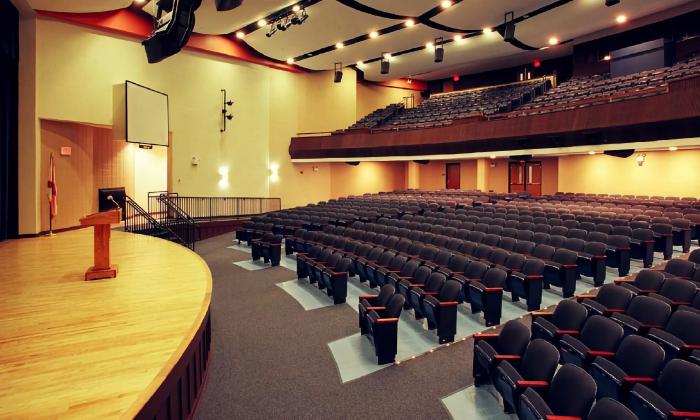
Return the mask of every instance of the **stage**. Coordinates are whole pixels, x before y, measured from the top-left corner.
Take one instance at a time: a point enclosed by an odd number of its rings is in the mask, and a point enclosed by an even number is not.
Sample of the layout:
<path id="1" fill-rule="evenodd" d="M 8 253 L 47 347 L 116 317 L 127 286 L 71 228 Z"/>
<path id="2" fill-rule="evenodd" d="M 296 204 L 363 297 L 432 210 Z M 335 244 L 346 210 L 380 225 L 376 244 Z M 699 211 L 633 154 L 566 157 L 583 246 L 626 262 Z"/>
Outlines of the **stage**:
<path id="1" fill-rule="evenodd" d="M 112 231 L 112 263 L 119 267 L 117 279 L 84 281 L 84 271 L 92 265 L 93 231 L 89 228 L 61 233 L 54 236 L 0 242 L 0 378 L 0 417 L 150 417 L 186 418 L 191 415 L 205 379 L 211 337 L 209 311 L 211 292 L 211 276 L 208 266 L 198 255 L 175 243 L 147 236 Z"/>

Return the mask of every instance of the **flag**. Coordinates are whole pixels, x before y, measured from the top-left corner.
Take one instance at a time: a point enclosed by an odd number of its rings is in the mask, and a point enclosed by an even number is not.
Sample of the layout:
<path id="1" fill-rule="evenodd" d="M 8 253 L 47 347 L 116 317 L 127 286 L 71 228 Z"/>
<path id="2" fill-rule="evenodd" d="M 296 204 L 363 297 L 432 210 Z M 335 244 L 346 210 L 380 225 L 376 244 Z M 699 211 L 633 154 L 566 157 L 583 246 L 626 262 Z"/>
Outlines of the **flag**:
<path id="1" fill-rule="evenodd" d="M 56 218 L 57 212 L 57 195 L 58 193 L 56 181 L 55 165 L 54 163 L 53 154 L 50 155 L 49 170 L 49 178 L 48 183 L 49 193 L 48 195 L 50 207 L 50 217 L 52 220 Z"/>

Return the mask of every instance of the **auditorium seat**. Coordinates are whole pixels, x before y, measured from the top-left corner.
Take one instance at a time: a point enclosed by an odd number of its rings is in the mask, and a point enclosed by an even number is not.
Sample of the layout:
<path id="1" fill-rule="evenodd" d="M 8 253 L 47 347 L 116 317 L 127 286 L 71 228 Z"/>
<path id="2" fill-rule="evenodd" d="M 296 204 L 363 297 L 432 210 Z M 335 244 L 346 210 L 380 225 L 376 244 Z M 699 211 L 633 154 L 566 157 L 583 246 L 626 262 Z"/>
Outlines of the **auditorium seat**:
<path id="1" fill-rule="evenodd" d="M 578 252 L 577 264 L 581 275 L 592 277 L 596 287 L 600 286 L 604 283 L 606 276 L 606 244 L 601 242 L 586 242 L 584 248 L 581 252 Z"/>
<path id="2" fill-rule="evenodd" d="M 394 294 L 388 301 L 383 309 L 371 309 L 367 313 L 365 322 L 361 324 L 361 334 L 367 336 L 374 345 L 377 358 L 379 364 L 385 364 L 394 362 L 397 351 L 397 340 L 399 317 L 404 305 L 404 297 L 399 294 Z"/>
<path id="3" fill-rule="evenodd" d="M 494 386 L 501 396 L 503 401 L 505 413 L 513 413 L 518 404 L 521 393 L 529 387 L 546 387 L 551 381 L 557 368 L 559 359 L 559 353 L 556 347 L 542 339 L 534 339 L 528 345 L 519 363 L 512 364 L 507 360 L 501 361 L 495 370 L 493 381 Z"/>
<path id="4" fill-rule="evenodd" d="M 366 322 L 366 313 L 376 307 L 384 308 L 390 299 L 396 292 L 395 287 L 387 284 L 381 288 L 378 294 L 368 294 L 359 296 L 358 311 L 358 322 L 359 328 L 363 329 L 363 323 Z"/>
<path id="5" fill-rule="evenodd" d="M 530 340 L 530 330 L 523 324 L 515 320 L 511 320 L 506 323 L 499 333 L 478 333 L 473 336 L 474 341 L 473 362 L 473 374 L 475 387 L 491 382 L 495 369 L 502 360 L 520 360 Z"/>
<path id="6" fill-rule="evenodd" d="M 673 251 L 673 227 L 669 224 L 658 223 L 651 225 L 651 230 L 653 231 L 655 243 L 655 251 L 663 253 L 663 257 L 666 261 L 671 258 Z"/>
<path id="7" fill-rule="evenodd" d="M 637 228 L 632 230 L 630 242 L 630 257 L 636 259 L 642 259 L 644 268 L 650 268 L 653 263 L 653 256 L 655 245 L 655 240 L 653 231 L 645 228 Z"/>
<path id="8" fill-rule="evenodd" d="M 468 300 L 471 306 L 472 313 L 478 313 L 483 311 L 484 316 L 487 326 L 499 325 L 500 321 L 502 309 L 502 298 L 503 290 L 508 274 L 504 270 L 497 268 L 491 268 L 486 271 L 481 281 L 473 281 L 469 283 L 468 290 L 469 297 Z"/>
<path id="9" fill-rule="evenodd" d="M 674 310 L 679 306 L 686 305 L 690 305 L 698 290 L 696 284 L 693 282 L 676 278 L 667 278 L 661 287 L 658 292 L 648 293 L 649 296 L 663 301 L 671 305 Z"/>
<path id="10" fill-rule="evenodd" d="M 599 288 L 596 295 L 578 295 L 577 298 L 588 311 L 589 315 L 600 315 L 609 316 L 614 313 L 624 313 L 629 304 L 634 297 L 634 293 L 628 289 L 615 284 L 606 284 Z"/>
<path id="11" fill-rule="evenodd" d="M 451 277 L 457 281 L 462 285 L 464 301 L 469 302 L 469 293 L 468 289 L 470 282 L 481 281 L 490 266 L 480 261 L 471 261 L 466 267 L 464 274 L 459 274 L 453 273 Z"/>
<path id="12" fill-rule="evenodd" d="M 395 276 L 395 273 L 391 273 L 389 277 L 397 281 L 396 286 L 397 290 L 405 299 L 405 303 L 407 310 L 410 306 L 409 295 L 413 287 L 424 287 L 426 282 L 433 272 L 429 267 L 422 265 L 417 268 L 411 276 L 407 278 Z"/>
<path id="13" fill-rule="evenodd" d="M 673 241 L 673 246 L 682 246 L 682 252 L 686 253 L 689 252 L 690 248 L 692 234 L 691 229 L 691 221 L 681 218 L 675 218 L 670 220 L 673 230 L 672 229 Z"/>
<path id="14" fill-rule="evenodd" d="M 664 350 L 656 343 L 646 338 L 635 335 L 628 335 L 620 344 L 614 356 L 610 358 L 597 356 L 591 364 L 589 370 L 597 385 L 597 398 L 609 397 L 622 402 L 628 401 L 628 393 L 635 383 L 651 384 L 655 381 L 664 364 L 665 358 Z"/>
<path id="15" fill-rule="evenodd" d="M 672 310 L 671 306 L 665 302 L 646 296 L 640 295 L 633 298 L 624 313 L 614 313 L 609 317 L 624 328 L 625 335 L 634 334 L 644 335 L 652 328 L 659 328 L 663 329 L 671 316 Z"/>
<path id="16" fill-rule="evenodd" d="M 561 419 L 586 418 L 595 400 L 596 392 L 596 384 L 592 377 L 578 366 L 569 364 L 561 367 L 554 376 L 550 384 L 546 389 L 546 399 L 533 387 L 527 388 L 520 397 L 518 408 L 518 418 L 522 420 Z"/>
<path id="17" fill-rule="evenodd" d="M 395 255 L 389 262 L 386 266 L 376 266 L 374 270 L 374 283 L 380 287 L 386 284 L 386 278 L 388 274 L 393 273 L 399 273 L 402 267 L 404 266 L 408 259 L 406 256 L 400 255 Z"/>
<path id="18" fill-rule="evenodd" d="M 621 279 L 615 280 L 615 283 L 627 288 L 637 294 L 645 294 L 658 292 L 665 281 L 665 277 L 661 272 L 657 270 L 643 269 L 635 275 L 633 279 L 629 280 Z"/>
<path id="19" fill-rule="evenodd" d="M 602 398 L 595 403 L 588 415 L 587 420 L 608 420 L 612 419 L 619 420 L 638 420 L 638 417 L 627 407 L 623 404 L 610 398 Z"/>
<path id="20" fill-rule="evenodd" d="M 252 259 L 256 261 L 262 258 L 265 263 L 269 263 L 273 266 L 277 266 L 280 264 L 281 254 L 281 247 L 284 237 L 280 234 L 266 233 L 260 238 L 251 240 L 251 251 Z"/>
<path id="21" fill-rule="evenodd" d="M 422 308 L 428 323 L 428 328 L 431 330 L 435 329 L 439 339 L 440 344 L 454 341 L 454 337 L 456 333 L 456 326 L 457 306 L 460 302 L 456 301 L 461 290 L 461 284 L 454 280 L 448 280 L 444 282 L 437 295 L 425 295 L 422 304 Z"/>
<path id="22" fill-rule="evenodd" d="M 598 356 L 611 357 L 616 350 L 624 334 L 623 328 L 618 324 L 608 318 L 598 315 L 592 315 L 585 323 L 579 334 L 564 334 L 560 341 L 560 347 L 561 359 L 563 363 L 572 363 L 578 366 L 587 367 L 594 358 Z"/>
<path id="23" fill-rule="evenodd" d="M 527 307 L 529 311 L 540 309 L 541 304 L 543 284 L 543 274 L 545 266 L 544 262 L 537 258 L 527 258 L 523 264 L 520 270 L 512 270 L 508 276 L 506 282 L 506 289 L 510 291 L 512 301 L 515 302 L 522 298 L 526 300 Z"/>
<path id="24" fill-rule="evenodd" d="M 684 360 L 671 360 L 663 369 L 653 387 L 641 383 L 634 385 L 630 393 L 630 406 L 636 415 L 641 419 L 653 419 L 696 418 L 700 417 L 700 373 L 700 367 Z"/>
<path id="25" fill-rule="evenodd" d="M 347 296 L 347 292 L 348 270 L 352 262 L 349 258 L 343 257 L 338 253 L 332 255 L 324 266 L 320 273 L 320 279 L 325 287 L 328 295 L 333 297 L 334 303 L 335 304 L 345 303 Z"/>
<path id="26" fill-rule="evenodd" d="M 606 264 L 609 267 L 618 269 L 618 273 L 620 277 L 624 277 L 629 273 L 630 267 L 630 238 L 622 235 L 609 235 L 608 238 L 606 254 L 607 255 Z"/>
<path id="27" fill-rule="evenodd" d="M 578 335 L 587 319 L 588 313 L 584 306 L 572 300 L 561 300 L 553 312 L 538 311 L 533 312 L 532 331 L 533 338 L 539 338 L 544 339 L 553 344 L 559 346 L 561 337 L 566 334 Z"/>
<path id="28" fill-rule="evenodd" d="M 571 251 L 564 249 L 557 249 L 549 262 L 545 260 L 544 275 L 543 281 L 545 289 L 552 285 L 562 288 L 562 293 L 564 298 L 568 298 L 574 296 L 577 270 L 577 254 Z"/>
<path id="29" fill-rule="evenodd" d="M 670 259 L 666 264 L 660 271 L 664 278 L 675 278 L 687 280 L 692 280 L 694 276 L 696 269 L 695 265 L 692 261 L 680 259 Z"/>
<path id="30" fill-rule="evenodd" d="M 667 361 L 676 358 L 684 358 L 693 357 L 697 358 L 700 354 L 700 315 L 691 311 L 680 310 L 673 313 L 668 322 L 664 328 L 651 328 L 647 334 L 647 337 L 661 345 L 664 349 Z"/>

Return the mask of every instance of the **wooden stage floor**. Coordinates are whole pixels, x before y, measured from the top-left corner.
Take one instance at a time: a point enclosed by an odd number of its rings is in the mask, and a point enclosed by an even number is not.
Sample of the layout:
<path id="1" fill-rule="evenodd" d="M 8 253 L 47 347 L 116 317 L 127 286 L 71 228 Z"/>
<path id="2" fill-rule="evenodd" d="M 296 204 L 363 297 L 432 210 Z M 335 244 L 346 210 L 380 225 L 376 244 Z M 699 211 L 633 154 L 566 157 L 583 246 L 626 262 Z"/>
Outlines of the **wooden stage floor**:
<path id="1" fill-rule="evenodd" d="M 118 278 L 88 282 L 83 280 L 84 272 L 92 263 L 93 236 L 91 228 L 61 233 L 55 236 L 7 241 L 0 244 L 0 418 L 73 417 L 135 417 L 178 363 L 208 315 L 211 292 L 211 275 L 207 264 L 196 254 L 184 247 L 161 239 L 116 231 L 112 231 L 112 263 L 119 266 Z"/>

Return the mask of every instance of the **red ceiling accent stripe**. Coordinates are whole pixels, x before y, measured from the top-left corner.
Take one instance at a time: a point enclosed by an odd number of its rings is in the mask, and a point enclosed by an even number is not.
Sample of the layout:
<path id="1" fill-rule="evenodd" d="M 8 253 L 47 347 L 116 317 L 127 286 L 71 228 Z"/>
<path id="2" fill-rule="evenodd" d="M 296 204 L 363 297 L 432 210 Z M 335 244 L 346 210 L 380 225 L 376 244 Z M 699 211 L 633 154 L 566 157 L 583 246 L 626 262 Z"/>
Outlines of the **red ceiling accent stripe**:
<path id="1" fill-rule="evenodd" d="M 152 21 L 144 16 L 128 9 L 119 9 L 121 10 L 95 13 L 70 13 L 56 12 L 37 10 L 38 14 L 75 24 L 144 40 L 152 31 Z M 208 35 L 193 33 L 184 49 L 197 51 L 221 57 L 236 59 L 277 69 L 297 73 L 304 73 L 306 69 L 269 59 L 265 57 L 243 44 L 223 35 Z"/>

